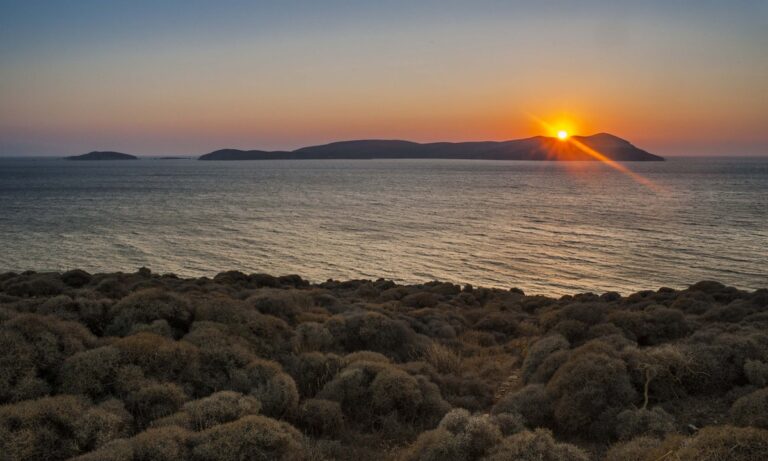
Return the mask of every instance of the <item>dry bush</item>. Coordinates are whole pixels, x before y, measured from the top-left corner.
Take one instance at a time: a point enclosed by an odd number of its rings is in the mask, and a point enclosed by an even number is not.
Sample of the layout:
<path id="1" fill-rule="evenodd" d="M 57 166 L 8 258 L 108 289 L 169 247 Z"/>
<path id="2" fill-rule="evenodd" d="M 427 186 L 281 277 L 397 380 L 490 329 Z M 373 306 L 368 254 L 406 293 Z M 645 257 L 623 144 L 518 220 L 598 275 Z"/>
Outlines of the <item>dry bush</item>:
<path id="1" fill-rule="evenodd" d="M 149 383 L 130 393 L 126 396 L 125 400 L 127 408 L 135 418 L 136 422 L 139 427 L 144 427 L 152 421 L 156 419 L 175 413 L 188 398 L 181 387 L 173 383 Z"/>
<path id="2" fill-rule="evenodd" d="M 113 319 L 107 329 L 108 334 L 122 336 L 127 334 L 139 324 L 150 324 L 157 320 L 165 320 L 171 328 L 175 337 L 181 337 L 187 331 L 192 320 L 192 310 L 188 301 L 180 296 L 162 289 L 148 289 L 133 293 L 123 298 L 112 307 L 111 312 Z"/>
<path id="3" fill-rule="evenodd" d="M 483 460 L 492 461 L 504 461 L 508 460 L 523 461 L 589 461 L 589 456 L 582 449 L 570 444 L 557 442 L 553 437 L 551 432 L 545 429 L 538 429 L 533 432 L 529 431 L 521 432 L 506 438 L 502 442 L 492 449 L 489 455 Z"/>
<path id="4" fill-rule="evenodd" d="M 537 370 L 550 355 L 558 351 L 569 350 L 570 344 L 561 334 L 554 334 L 543 338 L 532 344 L 528 349 L 522 365 L 522 377 L 524 382 L 528 383 Z"/>
<path id="5" fill-rule="evenodd" d="M 414 443 L 403 451 L 399 457 L 400 461 L 470 461 L 480 459 L 502 440 L 502 433 L 488 415 L 472 416 L 466 410 L 458 409 L 447 413 L 436 429 L 422 433 Z"/>
<path id="6" fill-rule="evenodd" d="M 541 427 L 554 427 L 552 399 L 547 392 L 545 386 L 540 384 L 530 384 L 515 392 L 508 394 L 493 406 L 492 411 L 493 414 L 502 414 L 506 413 L 519 414 L 524 418 L 528 427 L 534 428 Z"/>
<path id="7" fill-rule="evenodd" d="M 185 341 L 175 341 L 150 333 L 139 333 L 134 335 L 126 337 L 114 342 L 113 346 L 120 351 L 121 363 L 134 365 L 140 368 L 146 376 L 161 381 L 186 383 L 197 379 L 199 364 L 199 348 Z"/>
<path id="8" fill-rule="evenodd" d="M 182 428 L 174 426 L 167 426 L 169 427 L 152 428 L 138 434 L 130 440 L 133 454 L 133 461 L 186 461 L 190 459 L 189 445 L 190 433 L 186 430 Z"/>
<path id="9" fill-rule="evenodd" d="M 308 399 L 303 401 L 299 409 L 298 421 L 300 426 L 305 432 L 314 437 L 335 437 L 343 430 L 344 422 L 344 417 L 339 403 L 333 401 L 320 399 Z"/>
<path id="10" fill-rule="evenodd" d="M 631 405 L 636 400 L 636 393 L 631 384 L 624 362 L 604 354 L 588 352 L 574 356 L 559 368 L 547 385 L 547 393 L 553 397 L 554 416 L 559 428 L 568 433 L 577 433 L 597 422 L 606 411 Z"/>
<path id="11" fill-rule="evenodd" d="M 326 322 L 326 326 L 345 352 L 351 352 L 364 350 L 378 352 L 399 361 L 404 361 L 411 357 L 420 353 L 421 344 L 413 330 L 403 322 L 391 319 L 378 313 L 368 312 L 354 314 L 345 318 L 335 317 Z"/>
<path id="12" fill-rule="evenodd" d="M 768 431 L 754 428 L 737 428 L 729 426 L 710 426 L 704 428 L 700 431 L 679 449 L 675 454 L 681 461 L 716 461 L 727 460 L 750 461 L 763 461 L 768 459 Z"/>
<path id="13" fill-rule="evenodd" d="M 675 418 L 659 407 L 655 407 L 649 410 L 647 409 L 632 409 L 624 410 L 616 415 L 616 423 L 615 430 L 618 437 L 623 440 L 628 440 L 638 436 L 649 436 L 662 437 L 666 434 L 675 432 Z"/>
<path id="14" fill-rule="evenodd" d="M 80 449 L 76 434 L 82 423 L 81 418 L 89 406 L 86 400 L 75 396 L 57 396 L 25 401 L 10 405 L 0 406 L 0 453 L 3 458 L 12 461 L 62 460 L 79 454 Z"/>
<path id="15" fill-rule="evenodd" d="M 276 418 L 289 418 L 295 415 L 299 399 L 298 391 L 293 378 L 284 372 L 278 363 L 265 360 L 257 359 L 252 361 L 233 379 L 234 389 L 254 396 L 262 403 L 262 413 L 268 416 Z"/>
<path id="16" fill-rule="evenodd" d="M 752 426 L 764 429 L 768 429 L 768 388 L 763 388 L 740 398 L 735 402 L 731 408 L 731 415 L 735 423 L 740 426 Z"/>
<path id="17" fill-rule="evenodd" d="M 77 353 L 66 360 L 63 364 L 59 378 L 61 384 L 60 388 L 63 392 L 73 394 L 84 394 L 94 398 L 100 398 L 113 392 L 112 384 L 116 378 L 117 371 L 122 362 L 120 352 L 117 348 L 110 346 L 105 346 Z"/>
<path id="18" fill-rule="evenodd" d="M 301 434 L 291 425 L 261 416 L 246 416 L 236 421 L 215 426 L 194 436 L 191 457 L 185 459 L 196 461 L 226 461 L 234 459 L 258 461 L 270 461 L 275 460 L 290 461 L 303 459 L 305 454 L 303 448 Z"/>
<path id="19" fill-rule="evenodd" d="M 461 367 L 462 361 L 461 357 L 452 350 L 447 347 L 435 342 L 431 342 L 424 352 L 423 357 L 425 361 L 431 365 L 438 371 L 442 373 L 459 373 Z"/>
<path id="20" fill-rule="evenodd" d="M 295 381 L 301 396 L 305 398 L 314 397 L 320 389 L 333 378 L 344 365 L 345 361 L 344 359 L 335 354 L 325 354 L 318 352 L 310 352 L 301 354 L 291 359 L 286 367 L 286 371 L 292 376 Z"/>
<path id="21" fill-rule="evenodd" d="M 649 453 L 654 452 L 658 449 L 661 444 L 660 440 L 652 437 L 640 436 L 629 441 L 617 443 L 611 446 L 606 455 L 606 461 L 644 461 L 649 459 Z M 663 453 L 661 458 L 656 459 L 664 459 Z"/>
<path id="22" fill-rule="evenodd" d="M 744 367 L 744 373 L 751 384 L 758 387 L 763 387 L 768 386 L 768 364 L 758 360 L 746 360 Z"/>
<path id="23" fill-rule="evenodd" d="M 254 295 L 247 299 L 246 303 L 254 308 L 262 314 L 271 315 L 282 319 L 289 323 L 294 323 L 300 314 L 314 305 L 313 299 L 306 292 L 295 290 L 283 290 L 266 288 L 257 291 Z"/>
<path id="24" fill-rule="evenodd" d="M 188 402 L 184 404 L 181 411 L 165 418 L 158 419 L 153 422 L 153 426 L 160 426 L 177 425 L 191 430 L 198 431 L 220 424 L 233 421 L 245 416 L 258 414 L 261 408 L 261 403 L 255 397 L 243 395 L 239 393 L 230 391 L 221 391 L 204 398 Z"/>
<path id="25" fill-rule="evenodd" d="M 323 324 L 315 322 L 303 322 L 298 325 L 295 330 L 295 334 L 293 341 L 294 350 L 296 353 L 316 351 L 323 351 L 328 350 L 333 346 L 334 338 L 328 329 Z"/>

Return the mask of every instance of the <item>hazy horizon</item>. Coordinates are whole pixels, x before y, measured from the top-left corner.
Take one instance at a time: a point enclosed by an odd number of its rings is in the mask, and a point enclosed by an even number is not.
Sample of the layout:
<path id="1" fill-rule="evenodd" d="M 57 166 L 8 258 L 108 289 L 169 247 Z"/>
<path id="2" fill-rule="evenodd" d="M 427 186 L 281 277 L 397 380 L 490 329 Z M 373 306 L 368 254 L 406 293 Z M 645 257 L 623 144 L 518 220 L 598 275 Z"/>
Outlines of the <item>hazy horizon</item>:
<path id="1" fill-rule="evenodd" d="M 553 2 L 376 2 L 229 2 L 223 6 L 204 1 L 116 2 L 83 1 L 72 4 L 0 0 L 3 14 L 0 18 L 0 156 L 69 155 L 96 150 L 112 150 L 141 155 L 197 155 L 221 148 L 280 150 L 349 139 L 405 139 L 419 142 L 501 140 L 547 134 L 531 115 L 568 129 L 574 134 L 613 133 L 657 155 L 767 155 L 768 147 L 768 2 L 752 1 L 723 4 L 712 2 L 647 2 L 630 5 Z"/>

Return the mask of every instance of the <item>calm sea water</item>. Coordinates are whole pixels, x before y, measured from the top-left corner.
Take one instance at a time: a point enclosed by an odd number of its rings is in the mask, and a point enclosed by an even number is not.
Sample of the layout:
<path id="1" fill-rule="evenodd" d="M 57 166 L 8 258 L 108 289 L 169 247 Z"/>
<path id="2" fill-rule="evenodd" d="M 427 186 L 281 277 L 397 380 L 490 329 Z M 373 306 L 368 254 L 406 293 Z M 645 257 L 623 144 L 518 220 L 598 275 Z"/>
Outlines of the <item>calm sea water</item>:
<path id="1" fill-rule="evenodd" d="M 277 274 L 297 273 L 312 280 L 385 277 L 408 283 L 435 279 L 495 287 L 519 287 L 530 293 L 553 294 L 615 290 L 623 293 L 666 286 L 682 287 L 703 279 L 714 279 L 745 289 L 768 287 L 768 159 L 681 159 L 660 163 L 625 164 L 657 185 L 653 190 L 602 164 L 578 163 L 408 160 L 213 162 L 189 160 L 143 160 L 132 162 L 73 162 L 51 159 L 0 159 L 0 271 L 85 269 L 92 272 L 133 271 L 141 266 L 186 276 L 210 276 L 229 269 Z"/>

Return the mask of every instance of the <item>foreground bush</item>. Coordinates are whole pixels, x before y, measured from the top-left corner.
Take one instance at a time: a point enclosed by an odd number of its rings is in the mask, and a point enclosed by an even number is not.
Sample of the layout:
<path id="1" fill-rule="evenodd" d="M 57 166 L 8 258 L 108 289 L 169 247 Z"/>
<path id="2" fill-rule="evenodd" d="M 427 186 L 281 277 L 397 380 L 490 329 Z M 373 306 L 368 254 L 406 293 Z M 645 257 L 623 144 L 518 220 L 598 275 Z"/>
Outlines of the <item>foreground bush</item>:
<path id="1" fill-rule="evenodd" d="M 211 278 L 186 279 L 142 269 L 135 273 L 89 274 L 84 272 L 0 274 L 0 460 L 150 461 L 155 460 L 300 459 L 309 461 L 378 459 L 491 460 L 747 460 L 768 459 L 765 449 L 768 403 L 768 290 L 748 292 L 705 281 L 684 290 L 662 289 L 629 295 L 584 293 L 556 298 L 525 295 L 520 291 L 434 283 L 406 286 L 383 280 L 330 281 L 312 285 L 297 276 L 276 277 L 230 271 Z"/>

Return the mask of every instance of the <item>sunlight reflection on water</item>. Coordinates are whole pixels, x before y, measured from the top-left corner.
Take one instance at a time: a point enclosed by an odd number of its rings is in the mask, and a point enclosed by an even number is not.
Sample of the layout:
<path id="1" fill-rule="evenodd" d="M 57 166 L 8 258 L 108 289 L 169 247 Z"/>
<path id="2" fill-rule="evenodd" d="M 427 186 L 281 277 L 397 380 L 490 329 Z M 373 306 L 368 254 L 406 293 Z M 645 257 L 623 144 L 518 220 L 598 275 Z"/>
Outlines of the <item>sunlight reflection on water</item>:
<path id="1" fill-rule="evenodd" d="M 198 277 L 232 269 L 276 274 L 297 273 L 311 280 L 384 277 L 407 283 L 434 279 L 496 287 L 519 287 L 530 293 L 555 294 L 614 290 L 624 293 L 663 286 L 682 287 L 703 279 L 714 279 L 743 288 L 768 287 L 768 159 L 710 159 L 626 164 L 631 168 L 664 187 L 665 193 L 656 194 L 622 174 L 597 163 L 511 162 L 438 160 L 202 162 L 187 160 L 86 163 L 46 159 L 0 159 L 0 271 L 84 269 L 90 271 L 132 271 L 143 265 L 158 271 Z"/>

